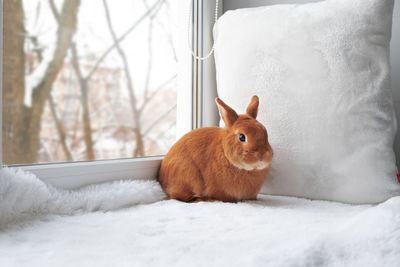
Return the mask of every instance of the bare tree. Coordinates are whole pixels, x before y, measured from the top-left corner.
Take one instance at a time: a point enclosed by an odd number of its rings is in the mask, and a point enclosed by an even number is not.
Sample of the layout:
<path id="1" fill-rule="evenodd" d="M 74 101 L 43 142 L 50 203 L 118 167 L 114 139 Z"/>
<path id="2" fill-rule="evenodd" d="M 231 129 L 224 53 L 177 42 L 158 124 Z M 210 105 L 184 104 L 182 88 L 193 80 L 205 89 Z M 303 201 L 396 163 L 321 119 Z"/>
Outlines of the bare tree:
<path id="1" fill-rule="evenodd" d="M 46 99 L 49 97 L 52 86 L 62 66 L 69 47 L 76 29 L 78 8 L 80 4 L 80 0 L 67 0 L 69 1 L 64 1 L 60 16 L 60 22 L 58 25 L 56 47 L 52 58 L 46 68 L 44 76 L 38 84 L 33 88 L 32 95 L 32 107 L 30 111 L 30 115 L 29 128 L 26 135 L 28 136 L 28 156 L 30 157 L 29 162 L 36 162 L 37 153 L 39 145 L 39 135 L 42 115 Z"/>
<path id="2" fill-rule="evenodd" d="M 31 92 L 26 90 L 24 81 L 25 73 L 24 67 L 25 63 L 24 44 L 24 40 L 25 32 L 23 23 L 24 15 L 22 0 L 12 0 L 10 1 L 4 1 L 4 21 L 6 32 L 7 38 L 5 39 L 3 52 L 4 56 L 3 64 L 7 65 L 7 68 L 3 68 L 3 89 L 5 99 L 10 100 L 4 108 L 4 121 L 3 126 L 5 138 L 3 138 L 3 145 L 4 160 L 6 164 L 27 163 L 37 162 L 37 158 L 39 146 L 39 136 L 41 124 L 41 118 L 46 101 L 49 97 L 53 82 L 62 66 L 76 28 L 78 8 L 80 4 L 80 0 L 68 0 L 64 1 L 60 15 L 60 22 L 57 29 L 57 37 L 55 49 L 52 57 L 45 68 L 44 74 L 39 80 L 36 86 L 33 87 Z M 31 94 L 32 103 L 30 107 L 24 104 L 24 98 L 25 94 Z"/>
<path id="3" fill-rule="evenodd" d="M 24 14 L 22 0 L 15 0 L 11 1 L 5 1 L 3 5 L 4 35 L 9 37 L 3 39 L 3 72 L 2 75 L 3 106 L 2 142 L 3 160 L 5 164 L 12 163 L 17 163 L 21 162 L 19 155 L 24 153 L 24 146 L 19 146 L 23 144 L 23 139 L 19 134 L 24 126 L 24 91 L 25 83 L 24 79 L 25 69 L 24 38 L 25 31 L 23 22 Z M 9 66 L 6 69 L 4 66 Z"/>
<path id="4" fill-rule="evenodd" d="M 86 160 L 94 160 L 95 156 L 93 146 L 92 130 L 90 117 L 88 93 L 89 88 L 88 83 L 88 79 L 83 76 L 79 63 L 78 55 L 77 50 L 75 43 L 71 44 L 72 64 L 73 67 L 79 82 L 81 94 L 81 102 L 83 110 L 82 115 L 84 135 L 84 139 L 86 147 Z"/>
<path id="5" fill-rule="evenodd" d="M 106 0 L 103 0 L 103 2 L 107 23 L 108 27 L 114 43 L 116 43 L 116 47 L 122 61 L 124 68 L 125 78 L 126 76 L 127 87 L 129 95 L 134 124 L 133 130 L 136 138 L 136 145 L 135 149 L 133 153 L 134 156 L 144 156 L 144 144 L 142 136 L 140 116 L 141 109 L 140 111 L 138 108 L 137 98 L 133 84 L 130 68 L 125 52 L 117 41 L 118 39 L 112 24 L 109 8 Z M 146 81 L 148 87 L 148 81 L 150 77 L 151 65 L 151 61 L 149 64 L 148 75 Z M 152 10 L 148 9 L 150 19 L 153 15 L 149 12 Z M 150 31 L 149 36 L 153 33 Z"/>
<path id="6" fill-rule="evenodd" d="M 86 159 L 91 160 L 95 159 L 93 144 L 92 130 L 89 113 L 90 114 L 88 100 L 89 81 L 102 62 L 115 47 L 119 53 L 124 53 L 121 49 L 120 43 L 148 16 L 152 13 L 152 8 L 156 9 L 162 1 L 158 1 L 141 16 L 122 36 L 118 37 L 114 32 L 113 39 L 113 43 L 98 59 L 93 66 L 88 72 L 86 76 L 83 73 L 80 67 L 77 46 L 75 43 L 71 43 L 71 53 L 72 57 L 71 62 L 80 86 L 81 94 L 81 102 L 83 109 L 82 115 L 83 125 L 84 139 L 86 147 Z M 134 155 L 143 155 L 144 150 L 140 132 L 140 121 L 138 117 L 137 119 L 139 127 L 135 130 L 137 142 L 137 146 Z M 53 0 L 49 0 L 50 7 L 57 22 L 59 22 L 59 14 Z M 130 92 L 134 92 L 133 85 L 130 75 L 128 78 L 128 88 L 130 88 Z M 134 96 L 130 95 L 131 99 L 132 107 L 136 106 L 135 100 L 136 100 Z M 125 70 L 130 70 L 124 54 L 125 61 L 124 62 Z M 138 114 L 138 112 L 134 113 L 132 114 Z"/>
<path id="7" fill-rule="evenodd" d="M 73 159 L 71 152 L 67 145 L 66 140 L 66 136 L 64 128 L 62 123 L 58 117 L 56 109 L 56 105 L 50 93 L 48 100 L 50 108 L 53 118 L 59 137 L 59 140 L 65 155 L 67 161 L 72 161 Z"/>
<path id="8" fill-rule="evenodd" d="M 172 107 L 164 114 L 157 118 L 149 128 L 143 131 L 141 123 L 141 117 L 146 106 L 162 86 L 155 90 L 150 96 L 149 94 L 150 80 L 152 68 L 153 54 L 152 39 L 154 20 L 156 13 L 149 13 L 148 44 L 149 52 L 146 78 L 145 80 L 144 97 L 143 104 L 139 107 L 137 99 L 137 94 L 133 85 L 132 75 L 130 69 L 129 63 L 127 59 L 126 54 L 121 45 L 116 41 L 118 40 L 112 24 L 109 7 L 106 0 L 103 0 L 103 3 L 109 30 L 112 37 L 117 49 L 119 55 L 122 61 L 127 84 L 127 88 L 130 99 L 130 104 L 133 118 L 134 126 L 132 129 L 135 135 L 136 142 L 136 146 L 133 152 L 133 156 L 135 157 L 144 155 L 144 136 L 148 134 L 153 127 L 166 117 L 171 111 L 175 109 L 176 105 Z M 151 8 L 147 3 L 147 1 L 143 0 L 144 4 L 148 12 L 150 12 Z M 168 82 L 176 76 L 168 80 Z"/>
<path id="9" fill-rule="evenodd" d="M 147 72 L 145 81 L 144 90 L 144 98 L 147 99 L 150 85 L 150 81 L 152 72 L 153 56 L 153 30 L 154 22 L 155 15 L 150 13 L 149 17 L 148 30 L 148 37 L 147 41 L 148 49 Z M 147 10 L 149 10 L 149 6 L 147 2 L 147 0 L 143 0 L 143 3 Z"/>
<path id="10" fill-rule="evenodd" d="M 53 0 L 47 0 L 57 23 L 57 32 L 54 52 L 49 59 L 50 52 L 43 56 L 46 46 L 41 45 L 41 36 L 27 33 L 24 28 L 24 19 L 23 0 L 12 0 L 4 2 L 4 33 L 7 37 L 4 41 L 4 52 L 3 63 L 8 65 L 3 70 L 3 153 L 3 157 L 6 164 L 24 163 L 37 163 L 39 158 L 52 161 L 51 154 L 63 153 L 68 161 L 72 160 L 76 157 L 91 160 L 95 159 L 94 144 L 100 138 L 108 138 L 116 132 L 115 128 L 124 128 L 125 132 L 119 132 L 121 140 L 131 140 L 134 136 L 136 143 L 132 152 L 133 156 L 144 156 L 146 152 L 144 142 L 154 142 L 148 134 L 175 109 L 176 105 L 169 108 L 167 112 L 155 117 L 149 126 L 144 119 L 144 110 L 154 103 L 153 98 L 174 79 L 176 75 L 170 78 L 151 91 L 153 60 L 153 28 L 157 22 L 157 15 L 166 0 L 158 0 L 150 5 L 143 0 L 146 10 L 122 35 L 117 36 L 114 29 L 106 0 L 103 1 L 108 27 L 112 37 L 112 43 L 91 64 L 83 63 L 84 54 L 80 53 L 78 43 L 71 41 L 77 26 L 77 15 L 80 4 L 80 0 L 64 0 L 59 11 Z M 133 122 L 127 126 L 109 119 L 98 121 L 101 112 L 96 113 L 90 110 L 100 100 L 94 100 L 89 91 L 94 84 L 109 82 L 98 78 L 105 71 L 101 64 L 115 48 L 120 60 L 128 91 L 129 101 Z M 148 22 L 148 60 L 144 87 L 140 94 L 135 87 L 127 56 L 121 44 L 143 21 Z M 70 82 L 75 90 L 79 89 L 80 95 L 73 93 L 73 97 L 66 97 L 74 103 L 73 113 L 66 111 L 64 102 L 60 105 L 56 104 L 60 97 L 65 98 L 64 93 L 51 94 L 53 85 L 59 82 L 64 83 L 70 66 L 75 74 Z M 26 83 L 24 78 L 39 69 L 38 65 L 45 68 L 37 82 L 32 86 L 31 82 Z M 45 127 L 41 130 L 42 121 L 54 121 L 55 127 L 49 131 L 54 134 L 54 128 L 58 136 L 45 134 L 49 128 Z M 25 105 L 24 100 L 26 95 L 30 96 L 31 104 Z M 70 60 L 65 66 L 64 61 L 69 50 Z M 69 123 L 64 125 L 67 120 L 64 119 L 65 114 L 69 114 Z M 116 112 L 121 112 L 125 109 L 125 105 L 121 110 L 118 106 Z M 62 68 L 62 75 L 56 79 Z M 46 105 L 46 111 L 44 119 L 43 114 Z M 77 123 L 71 122 L 71 116 Z M 75 78 L 78 83 L 78 88 L 75 84 Z M 32 62 L 32 54 L 36 54 Z M 39 11 L 37 7 L 36 20 Z M 38 139 L 42 133 L 42 140 Z"/>
<path id="11" fill-rule="evenodd" d="M 57 131 L 59 137 L 59 141 L 61 145 L 65 155 L 66 160 L 68 161 L 72 161 L 73 159 L 71 152 L 67 145 L 66 140 L 66 136 L 64 127 L 58 116 L 56 108 L 56 104 L 53 98 L 51 92 L 48 97 L 48 102 L 51 112 Z M 28 35 L 27 38 L 29 39 L 33 46 L 33 52 L 36 54 L 39 65 L 42 62 L 43 58 L 43 49 L 40 45 L 37 36 L 32 35 Z M 55 8 L 54 1 L 50 0 L 51 4 L 53 5 L 52 8 Z M 32 59 L 29 65 L 33 65 L 34 61 Z M 29 70 L 30 68 L 33 72 L 33 66 L 29 66 Z M 40 3 L 39 1 L 38 7 L 40 7 Z M 57 22 L 58 20 L 58 15 L 57 17 Z"/>

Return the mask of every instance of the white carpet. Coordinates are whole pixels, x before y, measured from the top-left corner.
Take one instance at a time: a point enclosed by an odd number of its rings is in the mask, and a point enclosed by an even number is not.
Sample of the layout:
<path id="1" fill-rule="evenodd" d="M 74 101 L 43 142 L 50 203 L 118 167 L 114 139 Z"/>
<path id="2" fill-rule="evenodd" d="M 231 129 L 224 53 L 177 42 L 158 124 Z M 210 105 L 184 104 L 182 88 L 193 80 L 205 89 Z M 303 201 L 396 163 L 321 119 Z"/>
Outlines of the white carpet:
<path id="1" fill-rule="evenodd" d="M 379 205 L 348 205 L 331 202 L 284 197 L 259 196 L 259 200 L 235 204 L 218 202 L 189 204 L 171 200 L 161 200 L 165 197 L 156 182 L 147 181 L 128 181 L 91 186 L 75 191 L 64 191 L 55 189 L 44 184 L 31 175 L 6 170 L 0 171 L 0 266 L 191 266 L 396 266 L 400 266 L 400 197 L 393 198 Z"/>

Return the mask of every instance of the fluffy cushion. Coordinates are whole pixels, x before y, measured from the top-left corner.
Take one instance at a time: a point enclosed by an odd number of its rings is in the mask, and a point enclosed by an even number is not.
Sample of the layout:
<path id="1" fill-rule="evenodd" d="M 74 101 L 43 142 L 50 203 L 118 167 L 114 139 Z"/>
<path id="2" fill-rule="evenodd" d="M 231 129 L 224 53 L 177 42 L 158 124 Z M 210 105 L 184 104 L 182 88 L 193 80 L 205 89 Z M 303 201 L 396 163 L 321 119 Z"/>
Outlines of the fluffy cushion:
<path id="1" fill-rule="evenodd" d="M 380 202 L 400 193 L 400 186 L 397 181 L 393 144 L 396 128 L 390 85 L 389 49 L 393 6 L 393 0 L 329 0 L 321 2 L 295 5 L 279 5 L 229 11 L 220 18 L 214 30 L 218 92 L 220 97 L 238 111 L 243 112 L 251 96 L 256 93 L 260 98 L 260 110 L 258 119 L 267 127 L 271 144 L 275 152 L 270 174 L 263 188 L 262 193 L 297 196 L 354 203 L 373 203 Z"/>

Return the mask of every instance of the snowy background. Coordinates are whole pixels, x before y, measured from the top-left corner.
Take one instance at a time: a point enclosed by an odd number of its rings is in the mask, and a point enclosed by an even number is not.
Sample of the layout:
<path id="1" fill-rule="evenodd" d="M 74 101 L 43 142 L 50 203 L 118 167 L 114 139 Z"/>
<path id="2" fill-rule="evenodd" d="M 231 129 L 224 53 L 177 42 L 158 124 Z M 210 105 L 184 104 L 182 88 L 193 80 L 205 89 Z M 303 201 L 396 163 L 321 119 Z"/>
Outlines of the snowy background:
<path id="1" fill-rule="evenodd" d="M 76 29 L 62 67 L 58 73 L 42 115 L 37 156 L 34 160 L 22 158 L 30 151 L 5 151 L 3 159 L 7 164 L 91 160 L 164 155 L 176 139 L 177 93 L 178 81 L 177 77 L 179 52 L 177 52 L 178 33 L 182 31 L 182 18 L 185 17 L 188 6 L 186 1 L 170 0 L 111 1 L 81 1 L 78 8 Z M 46 67 L 53 58 L 57 43 L 58 22 L 54 13 L 60 15 L 65 2 L 61 0 L 50 1 L 44 0 L 22 0 L 23 9 L 24 41 L 24 52 L 21 56 L 25 62 L 25 87 L 16 89 L 24 93 L 24 106 L 28 108 L 32 107 L 33 89 L 44 79 Z M 10 134 L 6 130 L 2 141 L 9 145 L 20 140 L 26 132 Z M 112 35 L 112 30 L 117 38 L 126 35 L 119 44 L 124 56 L 119 53 Z M 77 75 L 72 47 L 76 48 L 77 60 L 82 76 Z M 87 86 L 86 90 L 87 98 L 83 100 L 83 88 L 81 82 L 86 78 Z M 25 108 L 15 105 L 13 115 Z M 5 129 L 12 129 L 14 124 L 4 125 Z M 4 28 L 12 27 L 5 19 Z M 4 64 L 5 71 L 14 66 Z M 88 115 L 85 119 L 85 104 L 88 108 Z M 5 30 L 5 38 L 11 38 Z M 11 153 L 20 153 L 12 158 Z M 20 144 L 15 144 L 19 147 L 25 147 Z M 12 53 L 6 49 L 4 53 Z M 91 131 L 85 131 L 86 126 Z"/>

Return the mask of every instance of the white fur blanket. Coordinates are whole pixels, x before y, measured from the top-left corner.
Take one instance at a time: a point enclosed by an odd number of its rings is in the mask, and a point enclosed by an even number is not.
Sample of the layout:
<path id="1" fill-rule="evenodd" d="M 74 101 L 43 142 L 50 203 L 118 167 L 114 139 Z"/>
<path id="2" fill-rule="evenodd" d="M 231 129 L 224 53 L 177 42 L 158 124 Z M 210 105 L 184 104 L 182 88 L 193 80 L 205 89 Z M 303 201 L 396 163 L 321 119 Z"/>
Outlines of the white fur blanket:
<path id="1" fill-rule="evenodd" d="M 286 266 L 400 266 L 400 197 L 393 198 L 379 205 L 348 205 L 332 202 L 260 195 L 259 200 L 235 204 L 218 202 L 189 204 L 166 199 L 156 181 L 125 181 L 90 186 L 74 191 L 59 190 L 45 184 L 32 175 L 4 168 L 0 174 L 0 266 Z"/>

